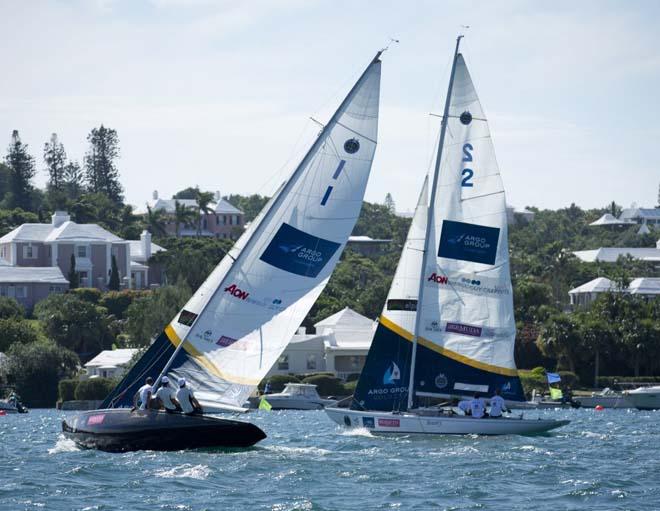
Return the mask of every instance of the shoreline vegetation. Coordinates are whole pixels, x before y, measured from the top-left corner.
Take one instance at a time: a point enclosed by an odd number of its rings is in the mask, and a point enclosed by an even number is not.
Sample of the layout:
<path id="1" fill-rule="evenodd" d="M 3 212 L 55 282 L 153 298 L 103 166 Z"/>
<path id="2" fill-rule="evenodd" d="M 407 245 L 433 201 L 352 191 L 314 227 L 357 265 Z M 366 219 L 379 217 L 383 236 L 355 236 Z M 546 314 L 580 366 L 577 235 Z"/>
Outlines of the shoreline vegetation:
<path id="1" fill-rule="evenodd" d="M 14 299 L 0 295 L 0 351 L 6 356 L 0 364 L 0 388 L 15 388 L 29 407 L 54 406 L 57 400 L 85 395 L 89 399 L 101 399 L 111 382 L 82 383 L 80 366 L 106 348 L 147 348 L 152 337 L 161 331 L 231 247 L 232 240 L 200 237 L 178 238 L 165 235 L 166 214 L 154 210 L 138 216 L 131 205 L 125 204 L 119 176 L 119 139 L 115 130 L 100 125 L 87 136 L 89 147 L 82 164 L 69 159 L 56 133 L 44 144 L 42 169 L 50 176 L 43 191 L 32 184 L 37 171 L 36 160 L 14 130 L 4 161 L 0 166 L 0 237 L 24 223 L 48 222 L 55 210 L 66 210 L 77 223 L 96 223 L 124 239 L 137 239 L 144 229 L 151 231 L 154 241 L 168 250 L 151 257 L 165 269 L 168 284 L 149 291 L 127 290 L 103 290 L 75 287 L 76 275 L 68 275 L 72 288 L 65 294 L 52 294 L 27 311 Z M 616 263 L 584 263 L 571 252 L 602 247 L 653 247 L 660 236 L 658 228 L 647 234 L 636 234 L 640 226 L 592 227 L 588 225 L 606 212 L 618 216 L 622 207 L 613 202 L 600 208 L 585 210 L 574 204 L 558 210 L 527 209 L 535 213 L 533 219 L 518 218 L 508 227 L 517 333 L 515 356 L 526 392 L 544 385 L 544 369 L 562 372 L 565 386 L 580 388 L 611 386 L 615 379 L 638 378 L 649 380 L 660 374 L 660 301 L 618 292 L 602 293 L 591 305 L 577 308 L 570 305 L 568 291 L 595 278 L 607 277 L 624 290 L 634 277 L 660 277 L 660 264 L 621 257 Z M 366 255 L 348 247 L 328 284 L 302 324 L 310 331 L 316 322 L 347 306 L 375 320 L 381 312 L 411 220 L 395 214 L 394 198 L 389 193 L 382 204 L 365 202 L 353 234 L 392 241 L 381 251 Z M 258 195 L 230 195 L 224 198 L 244 212 L 246 222 L 252 221 L 268 198 Z M 352 392 L 356 379 L 346 382 L 331 381 L 331 376 L 318 374 L 307 378 L 326 378 L 319 385 L 320 394 L 340 394 L 324 390 Z M 207 197 L 210 193 L 190 186 L 174 195 L 175 199 Z M 194 226 L 199 224 L 196 211 L 188 211 L 185 220 Z"/>

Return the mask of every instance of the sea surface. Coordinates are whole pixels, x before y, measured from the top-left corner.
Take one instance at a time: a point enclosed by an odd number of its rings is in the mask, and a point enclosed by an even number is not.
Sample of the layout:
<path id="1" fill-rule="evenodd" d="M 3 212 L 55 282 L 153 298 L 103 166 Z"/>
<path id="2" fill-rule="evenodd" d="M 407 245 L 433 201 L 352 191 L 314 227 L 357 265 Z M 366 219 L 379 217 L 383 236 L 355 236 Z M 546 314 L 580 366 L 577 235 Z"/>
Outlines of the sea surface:
<path id="1" fill-rule="evenodd" d="M 333 424 L 322 411 L 255 411 L 241 418 L 257 423 L 269 436 L 252 449 L 228 451 L 137 452 L 114 454 L 79 449 L 60 435 L 61 420 L 67 412 L 34 409 L 27 415 L 0 416 L 0 510 L 268 510 L 272 511 L 412 509 L 429 510 L 660 510 L 660 412 L 642 412 L 634 410 L 581 410 L 528 411 L 526 415 L 571 419 L 571 424 L 546 436 L 469 437 L 445 436 L 430 437 L 373 436 L 365 430 L 349 431 Z"/>

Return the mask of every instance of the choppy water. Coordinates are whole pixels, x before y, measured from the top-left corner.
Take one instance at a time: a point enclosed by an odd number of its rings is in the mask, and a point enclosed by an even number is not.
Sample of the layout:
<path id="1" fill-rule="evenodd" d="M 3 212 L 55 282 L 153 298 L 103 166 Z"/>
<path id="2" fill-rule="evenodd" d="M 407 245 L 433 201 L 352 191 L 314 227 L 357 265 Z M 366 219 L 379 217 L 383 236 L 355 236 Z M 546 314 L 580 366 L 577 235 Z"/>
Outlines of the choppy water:
<path id="1" fill-rule="evenodd" d="M 526 437 L 374 437 L 366 431 L 348 431 L 336 426 L 321 412 L 255 412 L 243 417 L 259 425 L 270 437 L 254 448 L 242 451 L 145 452 L 114 454 L 79 449 L 59 435 L 62 412 L 37 410 L 29 414 L 0 417 L 0 510 L 268 510 L 275 511 L 308 510 L 434 509 L 443 510 L 473 509 L 542 510 L 660 510 L 660 412 L 571 410 L 551 410 L 533 413 L 572 420 L 570 425 L 548 436 Z"/>

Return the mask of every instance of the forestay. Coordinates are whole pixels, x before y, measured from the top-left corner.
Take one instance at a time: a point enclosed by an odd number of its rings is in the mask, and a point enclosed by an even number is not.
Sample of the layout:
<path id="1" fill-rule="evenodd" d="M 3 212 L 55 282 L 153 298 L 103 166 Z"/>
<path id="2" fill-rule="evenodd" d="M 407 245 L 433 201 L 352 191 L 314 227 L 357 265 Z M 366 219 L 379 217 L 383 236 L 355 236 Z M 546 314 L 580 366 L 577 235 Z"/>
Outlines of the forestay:
<path id="1" fill-rule="evenodd" d="M 186 377 L 195 389 L 198 399 L 209 408 L 239 408 L 278 358 L 326 284 L 342 252 L 359 214 L 376 146 L 378 123 L 381 66 L 379 53 L 367 68 L 321 133 L 290 178 L 246 232 L 123 381 L 105 402 L 106 407 L 127 405 L 146 375 L 158 376 L 180 342 L 184 343 L 168 370 L 170 377 Z"/>

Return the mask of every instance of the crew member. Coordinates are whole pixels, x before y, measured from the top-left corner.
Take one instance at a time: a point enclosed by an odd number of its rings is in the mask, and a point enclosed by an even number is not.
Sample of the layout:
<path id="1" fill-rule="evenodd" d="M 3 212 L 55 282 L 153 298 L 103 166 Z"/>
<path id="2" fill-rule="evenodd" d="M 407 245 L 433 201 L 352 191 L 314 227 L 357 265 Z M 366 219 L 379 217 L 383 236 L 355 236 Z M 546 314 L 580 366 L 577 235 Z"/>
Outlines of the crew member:
<path id="1" fill-rule="evenodd" d="M 489 414 L 491 418 L 498 418 L 502 417 L 502 411 L 509 411 L 506 407 L 504 399 L 500 395 L 500 389 L 496 387 L 495 391 L 495 395 L 490 399 L 490 410 Z"/>
<path id="2" fill-rule="evenodd" d="M 473 399 L 469 401 L 470 416 L 475 419 L 479 418 L 483 418 L 485 414 L 486 408 L 484 400 L 477 395 L 479 394 L 474 394 Z"/>
<path id="3" fill-rule="evenodd" d="M 202 413 L 202 408 L 195 396 L 191 388 L 187 386 L 185 378 L 179 378 L 178 382 L 179 388 L 176 393 L 176 400 L 181 408 L 182 412 L 186 414 Z"/>
<path id="4" fill-rule="evenodd" d="M 457 406 L 466 415 L 470 415 L 471 413 L 470 405 L 471 401 L 469 400 L 460 400 Z"/>
<path id="5" fill-rule="evenodd" d="M 133 409 L 146 410 L 149 406 L 151 398 L 153 391 L 153 377 L 147 377 L 144 384 L 136 393 L 134 397 L 133 404 L 134 404 Z"/>
<path id="6" fill-rule="evenodd" d="M 174 395 L 173 389 L 169 385 L 169 379 L 166 375 L 161 378 L 161 385 L 160 387 L 154 396 L 154 398 L 158 404 L 158 407 L 164 407 L 166 411 L 170 411 L 171 412 L 176 411 L 179 407 Z"/>

